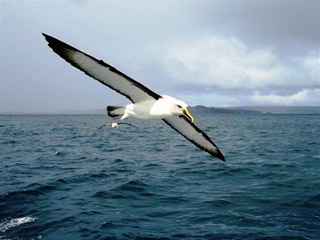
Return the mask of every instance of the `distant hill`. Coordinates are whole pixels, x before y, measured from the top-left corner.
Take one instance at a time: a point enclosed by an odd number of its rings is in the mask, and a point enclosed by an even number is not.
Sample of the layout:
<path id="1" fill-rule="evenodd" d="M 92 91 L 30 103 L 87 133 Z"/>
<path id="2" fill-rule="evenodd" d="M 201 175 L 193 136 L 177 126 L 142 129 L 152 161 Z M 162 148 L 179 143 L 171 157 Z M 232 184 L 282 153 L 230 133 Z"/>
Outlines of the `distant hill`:
<path id="1" fill-rule="evenodd" d="M 195 106 L 190 106 L 189 109 L 192 114 L 235 114 L 320 114 L 320 107 L 314 106 L 251 106 L 229 107 L 208 107 L 200 105 Z M 67 110 L 55 112 L 0 112 L 0 116 L 2 114 L 106 114 L 106 109 L 96 109 L 94 110 Z"/>
<path id="2" fill-rule="evenodd" d="M 189 107 L 190 112 L 194 113 L 195 114 L 199 113 L 200 114 L 216 114 L 220 113 L 229 114 L 261 114 L 263 113 L 257 110 L 244 109 L 236 108 L 226 108 L 208 107 L 200 105 L 196 105 L 198 106 Z"/>
<path id="3" fill-rule="evenodd" d="M 320 106 L 242 106 L 238 107 L 231 107 L 227 109 L 234 109 L 249 110 L 258 111 L 267 114 L 320 114 Z"/>

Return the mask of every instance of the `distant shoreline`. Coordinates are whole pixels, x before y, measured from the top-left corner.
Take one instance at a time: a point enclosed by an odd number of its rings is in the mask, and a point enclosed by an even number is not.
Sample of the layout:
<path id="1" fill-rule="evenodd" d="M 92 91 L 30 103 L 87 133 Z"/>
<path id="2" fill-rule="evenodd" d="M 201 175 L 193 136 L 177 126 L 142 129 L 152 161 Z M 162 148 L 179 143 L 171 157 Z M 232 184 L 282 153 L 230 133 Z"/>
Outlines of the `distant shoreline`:
<path id="1" fill-rule="evenodd" d="M 319 115 L 320 113 L 320 106 L 250 106 L 228 107 L 210 107 L 199 105 L 189 107 L 190 112 L 196 114 L 256 114 L 296 114 Z M 20 112 L 16 111 L 0 112 L 0 115 L 102 115 L 106 114 L 105 109 L 98 109 L 94 110 L 70 110 L 51 112 Z"/>

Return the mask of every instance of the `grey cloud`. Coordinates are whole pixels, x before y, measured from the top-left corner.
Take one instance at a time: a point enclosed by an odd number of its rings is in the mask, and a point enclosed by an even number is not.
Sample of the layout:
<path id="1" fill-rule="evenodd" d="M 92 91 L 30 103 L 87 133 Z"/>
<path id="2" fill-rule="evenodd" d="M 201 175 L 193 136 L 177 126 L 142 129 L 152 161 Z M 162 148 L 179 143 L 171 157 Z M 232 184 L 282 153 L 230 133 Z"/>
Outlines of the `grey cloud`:
<path id="1" fill-rule="evenodd" d="M 258 90 L 261 94 L 268 95 L 286 96 L 291 95 L 298 93 L 302 89 L 311 90 L 316 88 L 307 86 L 307 87 L 288 86 L 282 87 L 278 87 L 276 88 L 271 86 L 259 89 L 250 89 L 240 88 L 226 89 L 213 86 L 204 85 L 196 84 L 183 84 L 179 85 L 175 85 L 168 90 L 173 93 L 194 94 L 216 94 L 228 96 L 249 96 L 254 94 Z"/>
<path id="2" fill-rule="evenodd" d="M 256 1 L 244 2 L 240 1 L 236 2 L 230 1 L 222 2 L 218 1 L 210 4 L 194 4 L 197 11 L 198 21 L 206 27 L 208 31 L 219 34 L 234 35 L 247 42 L 250 46 L 268 47 L 276 50 L 281 53 L 294 55 L 303 53 L 311 48 L 319 47 L 320 37 L 320 1 Z"/>

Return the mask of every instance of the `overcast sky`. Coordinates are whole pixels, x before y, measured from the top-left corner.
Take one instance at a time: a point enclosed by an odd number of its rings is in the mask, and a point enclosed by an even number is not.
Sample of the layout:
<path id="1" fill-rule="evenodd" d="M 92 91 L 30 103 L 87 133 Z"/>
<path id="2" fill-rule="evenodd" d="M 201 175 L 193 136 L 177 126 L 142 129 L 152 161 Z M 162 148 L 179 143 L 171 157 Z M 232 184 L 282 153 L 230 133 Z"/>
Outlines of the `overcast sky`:
<path id="1" fill-rule="evenodd" d="M 305 1 L 258 1 L 254 2 L 226 1 L 199 2 L 193 1 L 184 2 L 180 1 L 117 2 L 63 1 L 55 2 L 1 1 L 1 111 L 20 111 L 27 112 L 100 109 L 108 105 L 127 104 L 128 100 L 85 75 L 52 52 L 41 34 L 43 32 L 55 37 L 89 54 L 110 64 L 158 93 L 171 95 L 184 101 L 189 105 L 224 106 L 271 105 L 320 106 L 320 1 Z"/>

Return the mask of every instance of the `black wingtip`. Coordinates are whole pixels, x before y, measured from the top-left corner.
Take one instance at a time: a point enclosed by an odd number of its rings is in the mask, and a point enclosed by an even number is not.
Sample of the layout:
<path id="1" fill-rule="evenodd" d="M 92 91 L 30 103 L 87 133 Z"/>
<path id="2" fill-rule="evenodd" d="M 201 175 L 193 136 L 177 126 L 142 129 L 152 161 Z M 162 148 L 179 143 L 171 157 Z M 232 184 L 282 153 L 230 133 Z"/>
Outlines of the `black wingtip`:
<path id="1" fill-rule="evenodd" d="M 56 44 L 57 45 L 68 46 L 70 48 L 74 48 L 61 41 L 51 36 L 44 33 L 41 34 L 45 37 L 45 38 L 48 43 L 49 47 L 51 47 L 53 50 Z"/>
<path id="2" fill-rule="evenodd" d="M 217 149 L 218 151 L 214 156 L 218 158 L 224 162 L 226 161 L 224 156 L 223 155 L 220 151 L 221 150 Z"/>
<path id="3" fill-rule="evenodd" d="M 56 42 L 60 42 L 60 41 L 51 36 L 44 33 L 41 34 L 46 38 L 44 39 L 48 42 L 48 46 L 52 48 L 53 50 L 53 44 Z"/>
<path id="4" fill-rule="evenodd" d="M 52 37 L 44 33 L 41 34 L 47 39 L 50 38 L 52 38 Z"/>

